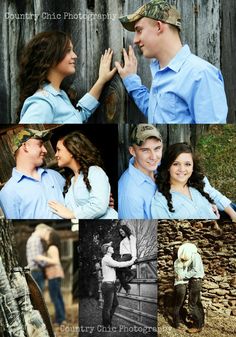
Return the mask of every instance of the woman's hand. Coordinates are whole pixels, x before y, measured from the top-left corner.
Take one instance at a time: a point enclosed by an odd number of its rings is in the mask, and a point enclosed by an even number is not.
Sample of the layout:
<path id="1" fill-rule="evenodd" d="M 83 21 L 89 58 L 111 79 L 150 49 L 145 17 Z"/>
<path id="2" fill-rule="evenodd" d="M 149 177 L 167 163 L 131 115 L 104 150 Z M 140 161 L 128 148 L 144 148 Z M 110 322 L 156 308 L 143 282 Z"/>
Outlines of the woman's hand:
<path id="1" fill-rule="evenodd" d="M 37 262 L 44 261 L 45 257 L 46 256 L 41 255 L 37 255 L 33 260 Z"/>
<path id="2" fill-rule="evenodd" d="M 49 201 L 48 204 L 52 211 L 54 213 L 65 219 L 74 219 L 76 218 L 73 212 L 62 204 L 59 203 L 55 201 Z"/>
<path id="3" fill-rule="evenodd" d="M 117 70 L 115 66 L 111 71 L 111 64 L 113 53 L 113 52 L 110 48 L 107 50 L 105 50 L 105 52 L 101 57 L 100 61 L 99 74 L 98 81 L 100 81 L 103 85 L 107 82 L 111 80 L 115 74 Z"/>

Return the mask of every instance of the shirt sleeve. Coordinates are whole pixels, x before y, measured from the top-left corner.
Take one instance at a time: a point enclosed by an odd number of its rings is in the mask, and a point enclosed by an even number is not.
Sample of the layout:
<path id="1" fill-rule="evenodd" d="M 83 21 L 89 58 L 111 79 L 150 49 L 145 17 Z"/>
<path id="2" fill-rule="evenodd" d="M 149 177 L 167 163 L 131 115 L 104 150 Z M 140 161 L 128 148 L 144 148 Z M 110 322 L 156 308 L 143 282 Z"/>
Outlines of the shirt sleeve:
<path id="1" fill-rule="evenodd" d="M 231 200 L 226 197 L 220 192 L 211 186 L 211 185 L 207 177 L 205 177 L 204 180 L 205 185 L 204 187 L 204 191 L 207 192 L 216 205 L 220 211 L 222 211 L 231 204 Z"/>
<path id="2" fill-rule="evenodd" d="M 52 103 L 47 100 L 47 98 L 42 96 L 32 96 L 27 99 L 23 106 L 21 113 L 20 123 L 26 123 L 24 124 L 31 123 L 53 123 L 54 117 L 54 107 Z"/>
<path id="3" fill-rule="evenodd" d="M 143 114 L 147 117 L 148 117 L 149 97 L 150 93 L 148 89 L 143 84 L 142 86 L 141 78 L 136 74 L 131 74 L 133 75 L 129 75 L 123 79 L 123 83 L 128 93 L 132 98 L 137 106 Z"/>
<path id="4" fill-rule="evenodd" d="M 151 208 L 151 215 L 152 219 L 169 219 L 171 218 L 166 199 L 160 192 L 156 192 L 153 198 L 152 197 Z"/>
<path id="5" fill-rule="evenodd" d="M 209 67 L 200 72 L 193 88 L 194 96 L 192 97 L 192 101 L 190 105 L 195 121 L 195 123 L 199 124 L 220 123 L 226 123 L 227 113 L 228 115 L 228 109 L 224 86 L 223 78 L 221 72 L 217 69 Z"/>
<path id="6" fill-rule="evenodd" d="M 3 188 L 0 192 L 0 206 L 2 209 L 6 219 L 20 219 L 20 205 L 19 207 L 20 202 L 18 199 L 17 195 L 12 191 L 5 188 Z"/>
<path id="7" fill-rule="evenodd" d="M 197 254 L 193 254 L 193 261 L 189 268 L 188 269 L 185 275 L 185 278 L 189 279 L 195 276 L 200 276 L 200 275 L 204 269 L 201 257 L 197 252 Z"/>
<path id="8" fill-rule="evenodd" d="M 120 268 L 131 266 L 133 263 L 133 261 L 132 260 L 128 261 L 124 261 L 120 262 L 116 261 L 110 257 L 111 258 L 107 259 L 107 264 L 109 267 Z"/>
<path id="9" fill-rule="evenodd" d="M 76 218 L 81 219 L 92 219 L 99 218 L 104 215 L 107 211 L 109 203 L 110 195 L 110 186 L 108 178 L 105 172 L 99 167 L 95 166 L 96 167 L 90 167 L 89 172 L 88 178 L 91 186 L 91 190 L 89 194 L 89 198 L 86 204 L 82 205 L 78 205 L 78 206 L 72 210 L 75 214 Z"/>
<path id="10" fill-rule="evenodd" d="M 78 101 L 77 106 L 77 108 L 80 108 L 80 114 L 82 115 L 82 119 L 85 123 L 88 119 L 94 112 L 98 107 L 100 104 L 91 94 L 87 93 Z"/>
<path id="11" fill-rule="evenodd" d="M 179 280 L 183 280 L 186 276 L 186 274 L 187 268 L 184 268 L 183 264 L 178 258 L 174 263 L 174 271 L 176 275 L 175 276 L 176 279 Z"/>

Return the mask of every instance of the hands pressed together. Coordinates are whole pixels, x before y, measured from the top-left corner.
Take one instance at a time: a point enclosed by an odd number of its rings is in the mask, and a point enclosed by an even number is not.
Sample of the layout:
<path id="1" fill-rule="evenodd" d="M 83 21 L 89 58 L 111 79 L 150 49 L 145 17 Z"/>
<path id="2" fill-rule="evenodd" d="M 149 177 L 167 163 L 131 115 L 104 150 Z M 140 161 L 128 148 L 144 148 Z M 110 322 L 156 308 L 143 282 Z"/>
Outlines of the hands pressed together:
<path id="1" fill-rule="evenodd" d="M 123 52 L 124 64 L 122 65 L 117 61 L 115 62 L 115 66 L 111 71 L 111 64 L 113 55 L 113 51 L 109 48 L 108 50 L 105 50 L 105 52 L 101 57 L 99 71 L 99 76 L 98 80 L 99 80 L 105 84 L 107 82 L 112 79 L 116 72 L 117 71 L 122 79 L 129 75 L 138 73 L 137 72 L 137 59 L 134 53 L 132 46 L 129 46 L 128 53 L 124 48 L 122 52 Z"/>

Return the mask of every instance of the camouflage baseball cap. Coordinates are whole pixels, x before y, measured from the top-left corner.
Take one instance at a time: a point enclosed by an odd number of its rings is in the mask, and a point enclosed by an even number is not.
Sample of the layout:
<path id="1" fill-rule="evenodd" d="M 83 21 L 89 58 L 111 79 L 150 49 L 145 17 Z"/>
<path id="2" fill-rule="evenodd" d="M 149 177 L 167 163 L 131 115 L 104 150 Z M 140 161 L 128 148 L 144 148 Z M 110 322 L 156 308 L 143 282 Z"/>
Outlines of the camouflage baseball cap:
<path id="1" fill-rule="evenodd" d="M 140 146 L 149 138 L 154 137 L 161 141 L 162 143 L 162 138 L 160 133 L 154 125 L 148 124 L 138 124 L 133 130 L 131 134 L 130 143 L 131 145 L 135 144 L 139 146 Z"/>
<path id="2" fill-rule="evenodd" d="M 112 245 L 112 240 L 111 242 L 103 244 L 101 248 L 102 253 L 105 255 L 107 253 L 107 249 Z"/>
<path id="3" fill-rule="evenodd" d="M 44 141 L 50 140 L 51 134 L 50 130 L 42 130 L 44 131 L 35 130 L 27 128 L 24 128 L 15 135 L 14 135 L 12 143 L 12 152 L 15 153 L 21 146 L 24 143 L 28 140 L 32 138 L 35 139 L 41 139 Z"/>
<path id="4" fill-rule="evenodd" d="M 136 22 L 137 21 L 144 17 L 150 18 L 155 20 L 159 20 L 166 23 L 173 25 L 177 27 L 181 30 L 181 17 L 179 11 L 174 6 L 170 5 L 167 1 L 161 0 L 152 0 L 152 1 L 146 4 L 145 4 L 132 14 L 119 18 L 120 21 L 124 27 L 126 29 L 130 31 L 135 31 L 134 27 Z"/>

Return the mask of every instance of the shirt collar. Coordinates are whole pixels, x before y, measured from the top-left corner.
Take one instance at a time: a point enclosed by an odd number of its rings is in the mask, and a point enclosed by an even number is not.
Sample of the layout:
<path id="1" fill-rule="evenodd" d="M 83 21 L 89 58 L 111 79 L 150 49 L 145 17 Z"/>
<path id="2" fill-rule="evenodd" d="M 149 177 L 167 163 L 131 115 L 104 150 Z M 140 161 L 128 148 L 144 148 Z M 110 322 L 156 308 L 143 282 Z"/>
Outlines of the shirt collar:
<path id="1" fill-rule="evenodd" d="M 171 69 L 172 70 L 177 73 L 185 62 L 187 58 L 192 54 L 188 45 L 184 45 L 180 50 L 165 68 L 161 69 L 160 70 L 160 65 L 158 60 L 154 59 L 150 65 L 153 76 L 156 72 L 158 67 L 158 71 L 163 71 L 167 68 Z"/>
<path id="2" fill-rule="evenodd" d="M 43 89 L 45 90 L 54 96 L 63 95 L 64 91 L 62 90 L 58 91 L 49 83 L 47 83 L 43 85 Z"/>
<path id="3" fill-rule="evenodd" d="M 36 180 L 34 178 L 23 173 L 19 171 L 15 168 L 14 167 L 12 173 L 12 177 L 14 177 L 16 179 L 17 183 L 21 181 L 22 179 L 27 178 L 32 180 Z M 47 173 L 47 171 L 43 168 L 38 168 L 37 170 L 40 176 L 41 177 L 43 173 Z"/>
<path id="4" fill-rule="evenodd" d="M 134 166 L 134 157 L 132 157 L 129 162 L 129 169 L 128 169 L 130 173 L 131 174 L 133 179 L 135 180 L 136 184 L 140 185 L 144 183 L 145 182 L 152 183 L 150 184 L 155 185 L 155 183 L 149 176 L 145 174 L 141 171 L 135 167 Z"/>

